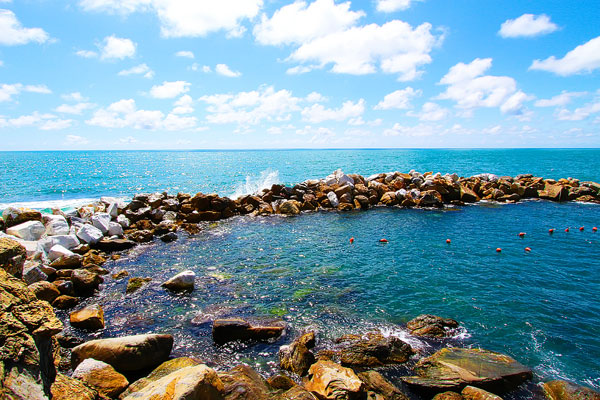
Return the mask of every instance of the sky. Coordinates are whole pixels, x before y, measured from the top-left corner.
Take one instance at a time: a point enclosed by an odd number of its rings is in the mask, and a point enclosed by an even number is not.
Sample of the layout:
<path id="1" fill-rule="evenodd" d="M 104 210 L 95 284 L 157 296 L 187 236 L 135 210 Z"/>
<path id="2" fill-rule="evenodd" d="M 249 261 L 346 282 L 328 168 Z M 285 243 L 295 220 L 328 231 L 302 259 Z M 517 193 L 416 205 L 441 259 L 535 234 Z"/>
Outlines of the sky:
<path id="1" fill-rule="evenodd" d="M 600 0 L 557 1 L 474 0 L 309 0 L 303 1 L 245 0 L 0 0 L 0 150 L 212 149 L 329 148 L 437 148 L 600 147 Z"/>

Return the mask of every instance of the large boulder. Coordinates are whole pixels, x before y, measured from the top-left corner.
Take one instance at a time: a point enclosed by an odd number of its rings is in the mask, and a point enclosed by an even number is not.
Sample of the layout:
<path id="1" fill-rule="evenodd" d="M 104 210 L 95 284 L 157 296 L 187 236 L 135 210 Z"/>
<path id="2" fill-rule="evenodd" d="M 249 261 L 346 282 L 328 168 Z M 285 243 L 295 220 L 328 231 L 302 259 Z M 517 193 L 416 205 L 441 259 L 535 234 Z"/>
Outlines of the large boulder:
<path id="1" fill-rule="evenodd" d="M 363 383 L 353 371 L 331 361 L 325 360 L 321 360 L 311 366 L 308 373 L 308 377 L 305 384 L 305 388 L 310 391 L 315 392 L 319 398 L 329 400 L 349 400 L 357 397 L 363 388 Z"/>
<path id="2" fill-rule="evenodd" d="M 363 382 L 368 399 L 379 400 L 409 400 L 409 398 L 399 389 L 387 380 L 379 373 L 373 370 L 369 370 L 358 374 L 359 379 Z"/>
<path id="3" fill-rule="evenodd" d="M 407 327 L 412 335 L 416 336 L 435 337 L 440 338 L 450 336 L 454 330 L 459 326 L 458 322 L 452 319 L 448 319 L 433 315 L 427 314 L 422 314 L 407 323 Z"/>
<path id="4" fill-rule="evenodd" d="M 82 261 L 82 257 L 78 254 L 73 253 L 71 254 L 66 254 L 62 255 L 50 263 L 50 267 L 58 270 L 61 269 L 69 269 L 80 268 Z"/>
<path id="5" fill-rule="evenodd" d="M 123 251 L 132 248 L 136 246 L 136 242 L 126 239 L 112 239 L 104 238 L 99 241 L 93 245 L 93 247 L 102 251 L 107 252 Z"/>
<path id="6" fill-rule="evenodd" d="M 217 343 L 224 343 L 238 340 L 243 341 L 250 340 L 265 341 L 279 337 L 285 329 L 283 326 L 253 326 L 248 322 L 242 319 L 236 318 L 230 319 L 218 319 L 213 322 L 212 333 L 213 340 Z"/>
<path id="7" fill-rule="evenodd" d="M 91 217 L 91 219 L 92 225 L 101 231 L 103 235 L 106 235 L 109 231 L 111 219 L 111 216 L 107 213 L 98 213 Z"/>
<path id="8" fill-rule="evenodd" d="M 76 254 L 63 246 L 59 244 L 58 244 L 51 247 L 48 253 L 48 257 L 51 262 L 61 257 L 70 257 L 75 255 Z"/>
<path id="9" fill-rule="evenodd" d="M 11 227 L 6 229 L 6 233 L 13 236 L 17 237 L 26 241 L 37 241 L 46 233 L 46 229 L 43 224 L 39 221 L 28 221 Z"/>
<path id="10" fill-rule="evenodd" d="M 280 205 L 278 210 L 280 214 L 292 215 L 296 215 L 300 213 L 301 204 L 297 201 L 293 200 L 288 200 L 290 201 L 285 201 Z"/>
<path id="11" fill-rule="evenodd" d="M 293 341 L 290 345 L 281 346 L 279 350 L 279 360 L 281 368 L 292 372 L 302 376 L 306 375 L 310 367 L 315 361 L 315 355 L 309 350 L 311 343 L 314 347 L 314 332 L 310 332 Z"/>
<path id="12" fill-rule="evenodd" d="M 561 380 L 553 380 L 543 384 L 544 391 L 549 400 L 600 400 L 600 393 L 589 388 L 565 381 Z"/>
<path id="13" fill-rule="evenodd" d="M 35 295 L 39 300 L 43 300 L 52 303 L 55 299 L 61 295 L 59 290 L 53 283 L 46 281 L 39 281 L 28 286 L 29 289 L 32 290 Z"/>
<path id="14" fill-rule="evenodd" d="M 75 292 L 80 295 L 88 295 L 98 288 L 99 285 L 103 282 L 103 278 L 97 274 L 89 271 L 85 269 L 78 269 L 73 271 L 71 275 L 71 279 Z"/>
<path id="15" fill-rule="evenodd" d="M 80 380 L 66 376 L 61 374 L 57 374 L 56 379 L 51 387 L 51 396 L 52 400 L 97 400 L 97 392 L 80 381 Z"/>
<path id="16" fill-rule="evenodd" d="M 473 190 L 466 186 L 461 184 L 460 187 L 460 200 L 463 202 L 467 203 L 471 203 L 479 201 L 479 197 Z"/>
<path id="17" fill-rule="evenodd" d="M 51 215 L 45 214 L 47 215 L 43 215 L 43 218 L 46 229 L 46 234 L 51 236 L 58 235 L 69 235 L 70 231 L 69 225 L 65 217 L 61 215 Z"/>
<path id="18" fill-rule="evenodd" d="M 552 184 L 546 183 L 544 189 L 538 191 L 538 196 L 543 199 L 560 202 L 568 200 L 569 192 L 568 188 L 559 184 Z"/>
<path id="19" fill-rule="evenodd" d="M 194 288 L 194 284 L 196 275 L 193 271 L 189 270 L 180 273 L 174 276 L 168 280 L 164 282 L 161 286 L 175 292 L 186 291 L 192 291 Z"/>
<path id="20" fill-rule="evenodd" d="M 104 315 L 103 308 L 99 305 L 90 305 L 78 310 L 70 313 L 70 323 L 73 327 L 82 329 L 91 330 L 98 330 L 104 328 Z"/>
<path id="21" fill-rule="evenodd" d="M 0 238 L 0 268 L 4 270 L 11 275 L 18 277 L 22 277 L 23 267 L 27 256 L 25 248 L 16 241 L 8 238 Z"/>
<path id="22" fill-rule="evenodd" d="M 21 208 L 7 207 L 2 213 L 2 217 L 5 223 L 5 227 L 7 228 L 24 223 L 30 221 L 42 221 L 42 214 L 38 211 L 25 208 Z"/>
<path id="23" fill-rule="evenodd" d="M 378 332 L 371 332 L 364 336 L 347 335 L 337 340 L 345 346 L 340 351 L 340 357 L 342 365 L 347 366 L 355 366 L 370 367 L 381 366 L 385 364 L 394 364 L 407 362 L 414 352 L 410 345 L 393 336 L 384 336 Z"/>
<path id="24" fill-rule="evenodd" d="M 511 390 L 532 377 L 532 371 L 506 355 L 482 349 L 444 348 L 435 353 L 431 356 L 419 361 L 414 368 L 417 376 L 403 378 L 404 382 L 418 389 L 422 389 L 431 392 L 441 392 L 449 390 L 460 390 L 468 385 L 478 387 L 496 393 L 501 393 Z"/>
<path id="25" fill-rule="evenodd" d="M 89 358 L 78 365 L 73 372 L 72 377 L 80 380 L 97 391 L 102 395 L 112 398 L 116 397 L 126 389 L 129 383 L 126 377 L 119 373 L 110 365 L 104 362 Z"/>
<path id="26" fill-rule="evenodd" d="M 90 244 L 94 244 L 98 242 L 103 238 L 103 234 L 101 230 L 92 225 L 88 224 L 83 224 L 77 232 L 77 237 L 86 243 Z"/>
<path id="27" fill-rule="evenodd" d="M 139 392 L 146 387 L 151 384 L 170 374 L 183 368 L 195 366 L 201 364 L 197 361 L 187 357 L 181 357 L 165 361 L 156 368 L 147 376 L 139 379 L 134 382 L 121 394 L 121 398 L 124 398 L 133 393 Z"/>
<path id="28" fill-rule="evenodd" d="M 135 371 L 156 366 L 167 359 L 171 351 L 173 344 L 173 337 L 168 334 L 148 334 L 146 335 L 139 335 L 105 339 L 100 339 L 89 341 L 73 348 L 72 353 L 71 361 L 74 368 L 85 359 L 90 358 L 106 362 L 114 367 L 117 371 Z"/>
<path id="29" fill-rule="evenodd" d="M 224 397 L 228 400 L 235 400 L 268 399 L 270 396 L 270 390 L 268 386 L 261 376 L 253 369 L 246 365 L 239 365 L 226 372 L 219 373 L 219 377 L 224 385 Z"/>

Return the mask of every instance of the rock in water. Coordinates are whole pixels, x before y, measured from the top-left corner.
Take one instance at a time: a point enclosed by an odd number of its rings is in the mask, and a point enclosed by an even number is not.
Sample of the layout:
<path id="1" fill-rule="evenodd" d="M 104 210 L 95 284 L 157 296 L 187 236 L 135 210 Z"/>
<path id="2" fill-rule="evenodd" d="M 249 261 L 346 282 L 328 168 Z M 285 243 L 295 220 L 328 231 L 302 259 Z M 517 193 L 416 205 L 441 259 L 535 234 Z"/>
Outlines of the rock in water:
<path id="1" fill-rule="evenodd" d="M 308 371 L 310 367 L 315 361 L 315 357 L 308 347 L 305 343 L 312 343 L 314 346 L 314 332 L 311 332 L 304 335 L 297 339 L 289 345 L 281 346 L 279 350 L 279 359 L 281 368 L 295 373 L 303 377 Z"/>
<path id="2" fill-rule="evenodd" d="M 409 400 L 408 397 L 376 371 L 370 370 L 358 374 L 359 379 L 364 383 L 368 399 L 398 400 Z"/>
<path id="3" fill-rule="evenodd" d="M 149 375 L 134 382 L 121 394 L 121 398 L 124 398 L 133 393 L 141 391 L 142 389 L 164 377 L 174 372 L 186 367 L 196 366 L 200 364 L 200 363 L 190 358 L 184 357 L 177 358 L 164 362 L 150 373 Z"/>
<path id="4" fill-rule="evenodd" d="M 522 365 L 507 355 L 481 349 L 443 348 L 431 356 L 421 360 L 416 364 L 415 369 L 417 376 L 402 378 L 404 382 L 414 387 L 433 392 L 440 392 L 450 390 L 459 390 L 468 385 L 482 388 L 497 393 L 501 393 L 511 390 L 532 377 L 532 373 L 530 369 Z"/>
<path id="5" fill-rule="evenodd" d="M 165 282 L 161 286 L 176 292 L 181 291 L 192 291 L 194 288 L 194 283 L 196 275 L 193 271 L 189 270 L 180 273 L 171 278 Z"/>
<path id="6" fill-rule="evenodd" d="M 75 311 L 70 314 L 70 322 L 73 327 L 90 330 L 98 330 L 104 328 L 104 316 L 102 307 L 99 305 L 92 305 L 84 307 L 82 310 Z"/>
<path id="7" fill-rule="evenodd" d="M 464 400 L 462 395 L 456 392 L 450 391 L 445 392 L 439 393 L 434 396 L 432 400 Z"/>
<path id="8" fill-rule="evenodd" d="M 300 213 L 300 209 L 301 205 L 298 201 L 290 200 L 282 203 L 279 207 L 279 212 L 282 214 L 292 215 L 296 215 Z"/>
<path id="9" fill-rule="evenodd" d="M 311 366 L 309 370 L 308 377 L 305 387 L 308 390 L 316 393 L 320 398 L 330 400 L 346 400 L 351 399 L 359 393 L 363 387 L 363 383 L 353 371 L 331 361 L 323 361 L 321 360 Z"/>
<path id="10" fill-rule="evenodd" d="M 113 398 L 122 393 L 127 387 L 129 383 L 125 376 L 119 373 L 111 366 L 107 363 L 90 358 L 88 358 L 78 365 L 74 371 L 72 377 L 79 379 L 91 387 L 95 389 L 102 395 Z"/>
<path id="11" fill-rule="evenodd" d="M 407 327 L 412 335 L 430 337 L 437 337 L 439 338 L 449 336 L 452 329 L 456 329 L 459 325 L 457 321 L 450 319 L 445 319 L 437 316 L 426 314 L 422 314 L 407 323 Z"/>
<path id="12" fill-rule="evenodd" d="M 406 362 L 414 352 L 411 346 L 396 337 L 391 336 L 385 337 L 380 333 L 376 332 L 371 332 L 363 337 L 359 336 L 352 336 L 344 337 L 337 339 L 346 345 L 340 351 L 341 364 L 345 366 L 358 366 L 369 367 L 380 366 L 385 364 L 402 363 Z"/>
<path id="13" fill-rule="evenodd" d="M 239 340 L 243 341 L 250 340 L 264 341 L 278 337 L 281 335 L 285 328 L 281 326 L 253 326 L 247 321 L 237 318 L 231 319 L 218 319 L 213 322 L 212 332 L 213 340 L 217 343 L 224 343 Z"/>
<path id="14" fill-rule="evenodd" d="M 151 278 L 137 277 L 133 277 L 128 280 L 128 281 L 126 289 L 126 294 L 131 294 L 135 292 L 140 289 L 143 285 L 151 281 L 152 280 Z"/>
<path id="15" fill-rule="evenodd" d="M 227 399 L 270 399 L 270 390 L 261 376 L 254 370 L 248 366 L 244 365 L 239 365 L 226 372 L 219 373 L 219 377 L 224 385 L 224 397 Z"/>
<path id="16" fill-rule="evenodd" d="M 597 392 L 589 388 L 585 387 L 561 380 L 554 380 L 549 382 L 544 383 L 543 386 L 544 391 L 550 400 L 600 400 L 600 393 Z"/>
<path id="17" fill-rule="evenodd" d="M 170 354 L 173 344 L 173 337 L 168 334 L 149 334 L 147 335 L 139 335 L 116 338 L 93 340 L 82 344 L 73 348 L 72 353 L 71 361 L 74 368 L 85 359 L 90 358 L 106 362 L 114 367 L 117 371 L 135 371 L 155 366 L 166 360 Z"/>
<path id="18" fill-rule="evenodd" d="M 9 274 L 18 278 L 22 276 L 23 267 L 27 256 L 25 248 L 16 241 L 8 238 L 0 238 L 0 268 L 4 269 Z"/>

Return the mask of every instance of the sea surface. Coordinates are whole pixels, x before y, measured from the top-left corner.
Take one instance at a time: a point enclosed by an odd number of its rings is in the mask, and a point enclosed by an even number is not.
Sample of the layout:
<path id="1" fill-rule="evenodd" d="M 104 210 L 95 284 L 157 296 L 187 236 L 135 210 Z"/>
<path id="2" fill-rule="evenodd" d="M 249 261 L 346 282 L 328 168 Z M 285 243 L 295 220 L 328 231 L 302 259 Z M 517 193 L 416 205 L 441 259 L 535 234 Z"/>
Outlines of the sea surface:
<path id="1" fill-rule="evenodd" d="M 339 335 L 377 330 L 404 338 L 426 356 L 444 345 L 473 346 L 506 353 L 534 370 L 535 382 L 504 398 L 535 398 L 539 393 L 538 382 L 551 379 L 565 379 L 600 390 L 600 232 L 592 232 L 592 226 L 600 226 L 600 205 L 530 201 L 514 204 L 489 203 L 438 210 L 422 210 L 379 207 L 365 212 L 320 212 L 291 217 L 237 217 L 216 223 L 206 223 L 198 236 L 180 232 L 178 242 L 143 245 L 104 266 L 112 272 L 125 269 L 133 276 L 150 277 L 153 281 L 134 295 L 124 295 L 127 279 L 117 280 L 108 277 L 100 295 L 87 301 L 104 304 L 107 329 L 96 334 L 76 333 L 87 337 L 123 335 L 144 332 L 168 332 L 176 336 L 175 355 L 193 355 L 210 364 L 223 368 L 244 361 L 269 376 L 276 368 L 278 346 L 289 342 L 299 332 L 309 328 L 318 330 L 319 348 L 328 348 Z M 345 150 L 141 152 L 0 152 L 0 209 L 15 203 L 44 209 L 53 206 L 66 207 L 105 195 L 129 198 L 136 192 L 215 192 L 233 197 L 281 182 L 291 185 L 310 178 L 322 178 L 341 167 L 345 173 L 369 174 L 389 171 L 456 172 L 463 177 L 486 172 L 505 175 L 528 173 L 549 178 L 572 177 L 600 182 L 600 150 Z M 282 319 L 289 325 L 286 335 L 274 343 L 217 347 L 211 343 L 209 319 L 236 315 L 266 322 Z M 447 343 L 409 337 L 402 325 L 423 312 L 460 320 L 462 328 Z M 190 268 L 198 275 L 196 291 L 186 295 L 171 295 L 158 285 L 174 274 Z M 408 372 L 401 367 L 382 371 L 398 383 L 397 377 Z"/>

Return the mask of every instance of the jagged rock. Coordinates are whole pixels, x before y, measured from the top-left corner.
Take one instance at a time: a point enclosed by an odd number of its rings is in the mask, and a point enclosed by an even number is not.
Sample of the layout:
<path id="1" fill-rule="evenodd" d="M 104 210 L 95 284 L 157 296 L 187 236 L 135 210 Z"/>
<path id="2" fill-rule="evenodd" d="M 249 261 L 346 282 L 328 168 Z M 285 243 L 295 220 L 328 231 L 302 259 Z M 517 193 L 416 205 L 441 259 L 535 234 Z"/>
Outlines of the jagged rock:
<path id="1" fill-rule="evenodd" d="M 297 201 L 293 200 L 289 200 L 282 203 L 279 207 L 279 211 L 281 214 L 292 215 L 296 215 L 300 213 L 301 204 Z"/>
<path id="2" fill-rule="evenodd" d="M 460 200 L 466 203 L 471 203 L 479 201 L 479 198 L 475 192 L 466 186 L 461 184 L 460 187 Z"/>
<path id="3" fill-rule="evenodd" d="M 328 193 L 327 194 L 327 198 L 329 201 L 332 207 L 336 207 L 339 205 L 339 201 L 337 195 L 336 196 L 335 192 L 332 191 Z"/>
<path id="4" fill-rule="evenodd" d="M 4 270 L 11 275 L 18 277 L 22 276 L 23 267 L 27 256 L 25 248 L 16 241 L 8 238 L 0 238 L 0 268 Z"/>
<path id="5" fill-rule="evenodd" d="M 39 300 L 43 300 L 51 303 L 61 294 L 59 290 L 53 283 L 45 281 L 40 281 L 27 286 L 35 295 Z"/>
<path id="6" fill-rule="evenodd" d="M 112 239 L 104 238 L 96 243 L 93 247 L 102 251 L 108 252 L 123 251 L 135 247 L 136 243 L 133 241 L 125 239 Z"/>
<path id="7" fill-rule="evenodd" d="M 560 202 L 568 200 L 569 193 L 569 189 L 559 184 L 552 184 L 546 183 L 546 184 L 543 190 L 538 190 L 538 195 L 540 198 L 555 201 Z"/>
<path id="8" fill-rule="evenodd" d="M 213 322 L 212 333 L 213 340 L 217 343 L 224 343 L 239 340 L 243 341 L 248 340 L 252 340 L 263 341 L 279 337 L 283 332 L 285 328 L 281 326 L 253 326 L 247 321 L 237 318 L 233 318 L 231 319 L 218 319 Z"/>
<path id="9" fill-rule="evenodd" d="M 78 246 L 80 245 L 80 242 L 76 235 L 72 234 L 65 235 L 49 236 L 44 238 L 39 241 L 40 245 L 45 252 L 47 252 L 55 245 L 60 245 L 72 251 Z"/>
<path id="10" fill-rule="evenodd" d="M 290 345 L 281 346 L 279 350 L 279 360 L 281 368 L 295 373 L 303 377 L 308 371 L 310 367 L 315 361 L 315 356 L 309 349 L 308 343 L 314 345 L 314 332 L 310 332 L 293 341 Z"/>
<path id="11" fill-rule="evenodd" d="M 71 361 L 74 368 L 81 362 L 88 358 L 93 358 L 97 360 L 103 361 L 113 366 L 117 371 L 135 371 L 147 368 L 152 367 L 165 361 L 168 357 L 171 351 L 173 344 L 173 336 L 166 334 L 148 334 L 106 339 L 98 339 L 87 342 L 73 348 L 72 353 Z"/>
<path id="12" fill-rule="evenodd" d="M 82 263 L 82 257 L 78 254 L 73 253 L 70 255 L 65 255 L 61 256 L 50 263 L 50 266 L 55 269 L 72 269 L 79 268 Z"/>
<path id="13" fill-rule="evenodd" d="M 367 398 L 373 400 L 409 400 L 409 398 L 395 386 L 387 380 L 379 373 L 373 370 L 369 370 L 358 374 L 359 379 L 364 383 L 365 390 L 367 393 Z"/>
<path id="14" fill-rule="evenodd" d="M 34 221 L 42 221 L 42 216 L 40 212 L 34 210 L 22 208 L 7 207 L 2 213 L 2 217 L 4 221 L 6 228 L 21 224 L 25 222 Z"/>
<path id="15" fill-rule="evenodd" d="M 91 244 L 96 243 L 102 239 L 103 235 L 102 231 L 94 226 L 87 224 L 83 224 L 77 232 L 77 237 L 86 243 Z"/>
<path id="16" fill-rule="evenodd" d="M 129 383 L 126 377 L 119 373 L 110 365 L 104 362 L 89 358 L 78 365 L 74 371 L 72 377 L 80 380 L 97 391 L 102 395 L 112 398 L 116 397 L 126 389 Z"/>
<path id="17" fill-rule="evenodd" d="M 496 393 L 500 393 L 514 388 L 532 377 L 532 373 L 530 369 L 522 365 L 507 355 L 481 349 L 445 348 L 419 361 L 414 368 L 417 376 L 401 378 L 409 385 L 429 391 L 440 392 L 450 390 L 459 390 L 468 385 L 479 387 Z"/>
<path id="18" fill-rule="evenodd" d="M 46 234 L 51 236 L 58 235 L 68 235 L 70 232 L 69 224 L 68 223 L 64 216 L 60 215 L 43 215 L 43 218 L 46 229 Z"/>
<path id="19" fill-rule="evenodd" d="M 160 286 L 162 286 L 172 291 L 178 292 L 181 291 L 192 291 L 194 288 L 195 278 L 196 276 L 194 272 L 190 270 L 186 270 L 174 276 L 165 282 Z"/>
<path id="20" fill-rule="evenodd" d="M 307 380 L 305 382 L 306 389 L 317 394 L 319 398 L 330 400 L 346 400 L 356 398 L 363 388 L 363 383 L 353 371 L 331 361 L 324 360 L 320 360 L 312 365 L 309 371 Z"/>
<path id="21" fill-rule="evenodd" d="M 79 300 L 77 297 L 73 297 L 68 295 L 60 295 L 52 302 L 52 306 L 55 308 L 63 310 L 75 307 L 79 302 Z"/>
<path id="22" fill-rule="evenodd" d="M 52 246 L 48 252 L 48 258 L 49 258 L 51 262 L 61 257 L 67 257 L 75 255 L 73 252 L 58 244 L 53 246 Z"/>
<path id="23" fill-rule="evenodd" d="M 452 329 L 456 329 L 459 325 L 457 321 L 451 319 L 447 319 L 432 315 L 426 314 L 422 314 L 407 323 L 407 327 L 412 335 L 416 336 L 435 337 L 441 338 L 451 335 Z"/>
<path id="24" fill-rule="evenodd" d="M 385 364 L 400 363 L 406 362 L 414 352 L 410 345 L 396 337 L 390 336 L 384 337 L 381 333 L 373 332 L 363 336 L 346 336 L 337 340 L 345 345 L 340 351 L 340 357 L 342 365 L 349 366 L 362 366 L 367 367 L 380 366 Z"/>
<path id="25" fill-rule="evenodd" d="M 70 313 L 70 324 L 74 327 L 82 329 L 91 330 L 98 330 L 104 328 L 104 315 L 102 307 L 99 305 L 89 305 L 80 310 Z"/>
<path id="26" fill-rule="evenodd" d="M 312 393 L 301 386 L 296 385 L 285 392 L 275 399 L 282 400 L 318 400 L 318 398 Z"/>
<path id="27" fill-rule="evenodd" d="M 106 262 L 106 258 L 101 255 L 95 250 L 90 250 L 83 256 L 82 263 L 83 266 L 94 265 L 101 265 L 105 263 Z"/>
<path id="28" fill-rule="evenodd" d="M 553 380 L 543 384 L 544 391 L 549 400 L 600 400 L 600 393 L 586 387 L 562 380 Z"/>
<path id="29" fill-rule="evenodd" d="M 151 278 L 137 277 L 133 277 L 128 280 L 128 281 L 126 289 L 126 294 L 131 294 L 135 292 L 140 289 L 143 285 L 151 281 L 153 279 Z"/>
<path id="30" fill-rule="evenodd" d="M 464 400 L 502 400 L 501 397 L 491 393 L 479 388 L 471 386 L 467 386 L 460 392 Z"/>
<path id="31" fill-rule="evenodd" d="M 239 365 L 226 372 L 219 373 L 219 377 L 224 385 L 224 396 L 226 400 L 263 399 L 268 399 L 270 396 L 270 390 L 261 376 L 251 368 L 245 365 Z"/>
<path id="32" fill-rule="evenodd" d="M 131 240 L 138 243 L 145 243 L 149 242 L 153 240 L 154 236 L 153 232 L 150 230 L 139 230 L 129 234 L 128 237 Z"/>
<path id="33" fill-rule="evenodd" d="M 119 236 L 119 237 L 123 236 L 124 232 L 123 231 L 123 227 L 117 222 L 112 222 L 112 220 L 109 224 L 108 235 L 111 236 Z"/>
<path id="34" fill-rule="evenodd" d="M 82 295 L 87 295 L 93 293 L 103 281 L 102 277 L 97 274 L 84 269 L 79 269 L 73 271 L 71 275 L 71 280 L 73 284 L 75 292 Z"/>
<path id="35" fill-rule="evenodd" d="M 42 269 L 37 265 L 32 265 L 23 269 L 23 274 L 22 279 L 29 285 L 37 282 L 44 281 L 48 279 L 48 275 L 42 271 Z"/>
<path id="36" fill-rule="evenodd" d="M 125 270 L 120 270 L 119 272 L 112 274 L 112 278 L 116 280 L 119 280 L 125 277 L 129 276 L 129 272 Z"/>
<path id="37" fill-rule="evenodd" d="M 129 228 L 130 224 L 130 221 L 125 215 L 121 214 L 117 216 L 117 223 L 119 223 L 123 229 L 125 229 Z"/>
<path id="38" fill-rule="evenodd" d="M 427 190 L 421 192 L 419 197 L 417 200 L 417 204 L 421 207 L 443 207 L 443 201 L 442 197 L 440 193 L 434 190 Z"/>
<path id="39" fill-rule="evenodd" d="M 82 382 L 77 379 L 66 376 L 61 374 L 57 374 L 56 379 L 52 384 L 51 388 L 52 400 L 97 400 L 97 392 L 94 390 L 88 387 Z"/>
<path id="40" fill-rule="evenodd" d="M 40 239 L 45 233 L 46 229 L 42 223 L 38 221 L 28 221 L 11 227 L 6 229 L 6 233 L 13 236 L 17 237 L 26 241 L 36 241 Z"/>
<path id="41" fill-rule="evenodd" d="M 151 372 L 148 376 L 141 378 L 134 382 L 122 393 L 120 397 L 124 398 L 131 394 L 139 392 L 146 387 L 151 384 L 170 374 L 183 368 L 196 366 L 200 364 L 199 362 L 187 357 L 180 357 L 164 362 Z"/>

